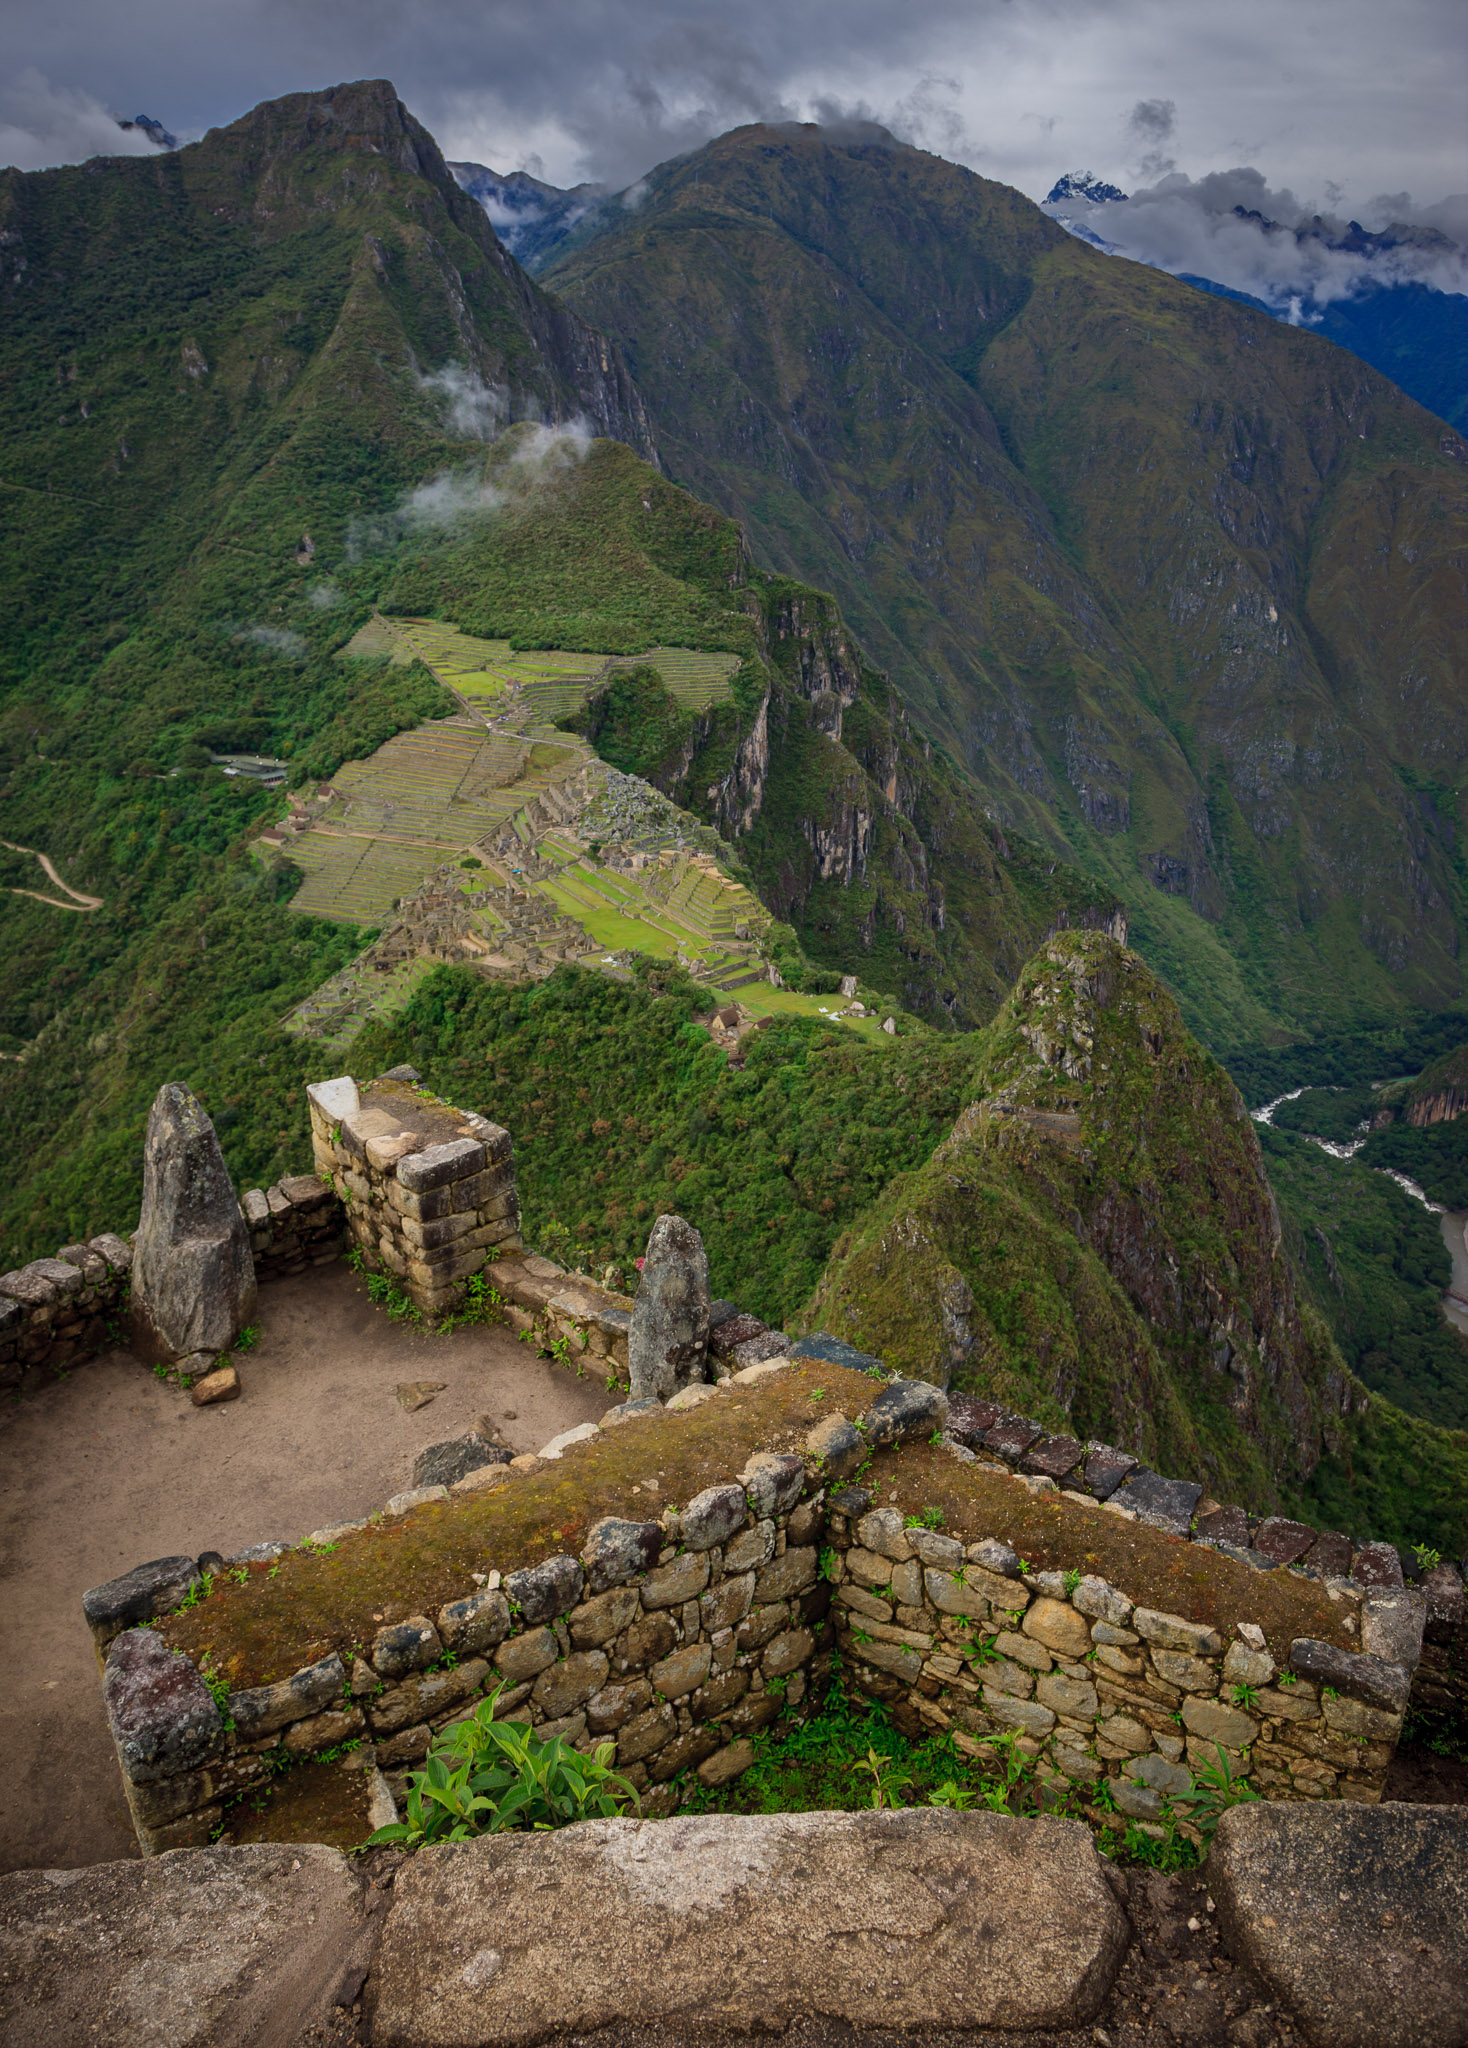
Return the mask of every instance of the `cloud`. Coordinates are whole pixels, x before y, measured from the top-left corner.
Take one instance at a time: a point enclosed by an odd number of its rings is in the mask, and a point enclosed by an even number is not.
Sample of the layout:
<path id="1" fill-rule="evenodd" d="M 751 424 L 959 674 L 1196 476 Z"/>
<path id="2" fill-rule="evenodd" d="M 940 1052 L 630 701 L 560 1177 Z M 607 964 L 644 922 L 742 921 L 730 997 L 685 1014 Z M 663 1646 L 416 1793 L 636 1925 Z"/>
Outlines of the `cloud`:
<path id="1" fill-rule="evenodd" d="M 119 120 L 88 92 L 54 85 L 40 70 L 29 66 L 8 80 L 0 81 L 0 164 L 30 171 L 83 161 L 96 155 L 156 155 L 156 147 L 142 129 L 120 127 Z"/>
<path id="2" fill-rule="evenodd" d="M 417 377 L 418 389 L 441 406 L 448 431 L 456 437 L 490 442 L 500 432 L 509 414 L 509 394 L 502 388 L 488 385 L 472 371 L 456 363 L 450 363 L 441 370 Z"/>
<path id="3" fill-rule="evenodd" d="M 1163 147 L 1176 133 L 1176 103 L 1171 99 L 1154 98 L 1135 102 L 1126 126 L 1129 137 L 1143 148 L 1137 164 L 1138 174 L 1145 179 L 1158 179 L 1176 170 L 1175 160 Z"/>
<path id="4" fill-rule="evenodd" d="M 262 647 L 283 658 L 295 660 L 304 658 L 309 651 L 306 641 L 295 632 L 267 625 L 256 625 L 236 634 L 236 638 Z"/>
<path id="5" fill-rule="evenodd" d="M 497 459 L 485 470 L 458 469 L 444 472 L 409 493 L 399 506 L 396 517 L 404 529 L 452 525 L 467 517 L 494 514 L 525 501 L 555 476 L 579 466 L 589 454 L 594 430 L 580 418 L 560 424 L 526 424 L 508 430 L 497 449 Z"/>
<path id="6" fill-rule="evenodd" d="M 307 602 L 313 610 L 321 611 L 335 607 L 341 600 L 342 594 L 339 588 L 328 578 L 312 586 L 307 594 Z"/>
<path id="7" fill-rule="evenodd" d="M 1125 199 L 1096 204 L 1066 199 L 1053 209 L 1057 217 L 1113 251 L 1177 274 L 1200 276 L 1261 299 L 1276 310 L 1299 316 L 1377 285 L 1418 282 L 1446 292 L 1468 293 L 1468 195 L 1418 207 L 1407 192 L 1380 195 L 1361 209 L 1364 218 L 1344 218 L 1285 188 L 1272 188 L 1258 168 L 1241 166 L 1195 179 L 1176 171 Z"/>

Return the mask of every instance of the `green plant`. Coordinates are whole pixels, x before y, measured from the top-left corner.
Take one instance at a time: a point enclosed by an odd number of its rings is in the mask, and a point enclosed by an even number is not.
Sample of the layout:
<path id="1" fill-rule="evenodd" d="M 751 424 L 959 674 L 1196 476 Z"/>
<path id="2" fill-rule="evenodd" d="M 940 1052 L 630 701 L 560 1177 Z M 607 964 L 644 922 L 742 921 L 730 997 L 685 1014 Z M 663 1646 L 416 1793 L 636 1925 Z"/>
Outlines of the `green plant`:
<path id="1" fill-rule="evenodd" d="M 961 1787 L 956 1781 L 949 1779 L 930 1792 L 928 1804 L 960 1811 L 968 1810 L 981 1800 L 983 1795 L 980 1788 L 970 1785 Z"/>
<path id="2" fill-rule="evenodd" d="M 1255 1707 L 1258 1702 L 1258 1688 L 1252 1684 L 1242 1683 L 1233 1685 L 1231 1695 L 1236 1704 L 1245 1707 Z"/>
<path id="3" fill-rule="evenodd" d="M 1296 1673 L 1288 1669 L 1284 1669 L 1278 1673 L 1276 1682 L 1279 1687 L 1289 1689 L 1298 1683 L 1298 1678 Z"/>
<path id="4" fill-rule="evenodd" d="M 236 1723 L 228 1711 L 228 1702 L 231 1690 L 226 1680 L 218 1674 L 210 1659 L 206 1656 L 200 1661 L 200 1671 L 209 1692 L 219 1713 L 222 1726 L 226 1732 L 234 1731 Z"/>
<path id="5" fill-rule="evenodd" d="M 941 1528 L 945 1519 L 944 1512 L 939 1508 L 931 1506 L 918 1513 L 908 1515 L 905 1520 L 905 1526 L 909 1528 L 920 1528 L 935 1531 Z"/>
<path id="6" fill-rule="evenodd" d="M 611 1768 L 615 1744 L 602 1743 L 591 1758 L 576 1751 L 558 1737 L 544 1742 L 527 1724 L 493 1718 L 502 1685 L 496 1684 L 467 1719 L 451 1725 L 436 1737 L 423 1769 L 408 1776 L 404 1820 L 375 1831 L 365 1846 L 401 1845 L 411 1849 L 431 1840 L 460 1840 L 504 1830 L 554 1828 L 591 1818 L 611 1818 L 640 1802 L 630 1782 Z"/>
<path id="7" fill-rule="evenodd" d="M 244 1327 L 236 1336 L 231 1347 L 234 1351 L 245 1353 L 253 1349 L 259 1343 L 262 1333 L 260 1326 L 251 1324 Z"/>
<path id="8" fill-rule="evenodd" d="M 826 1546 L 820 1550 L 818 1560 L 818 1569 L 820 1577 L 831 1583 L 835 1583 L 839 1577 L 840 1565 L 838 1555 L 832 1546 Z"/>
<path id="9" fill-rule="evenodd" d="M 1333 1686 L 1327 1684 L 1321 1687 L 1321 1695 L 1323 1699 L 1336 1700 L 1339 1696 L 1337 1689 Z"/>
<path id="10" fill-rule="evenodd" d="M 1073 1596 L 1081 1581 L 1082 1573 L 1076 1568 L 1068 1568 L 1063 1575 L 1063 1584 L 1067 1597 Z"/>
<path id="11" fill-rule="evenodd" d="M 857 1772 L 864 1773 L 872 1780 L 868 1803 L 872 1809 L 880 1810 L 896 1808 L 903 1803 L 899 1795 L 912 1784 L 911 1773 L 902 1771 L 892 1757 L 882 1754 L 874 1747 L 869 1747 L 866 1757 L 857 1759 L 854 1766 Z"/>
<path id="12" fill-rule="evenodd" d="M 1420 1543 L 1412 1545 L 1414 1555 L 1421 1570 L 1425 1572 L 1435 1569 L 1442 1561 L 1441 1552 L 1428 1545 Z"/>
<path id="13" fill-rule="evenodd" d="M 1199 1763 L 1195 1769 L 1190 1818 L 1203 1840 L 1205 1850 L 1224 1812 L 1237 1805 L 1257 1801 L 1260 1795 L 1248 1782 L 1242 1769 L 1236 1773 L 1228 1756 L 1220 1745 L 1216 1745 L 1218 1764 Z"/>

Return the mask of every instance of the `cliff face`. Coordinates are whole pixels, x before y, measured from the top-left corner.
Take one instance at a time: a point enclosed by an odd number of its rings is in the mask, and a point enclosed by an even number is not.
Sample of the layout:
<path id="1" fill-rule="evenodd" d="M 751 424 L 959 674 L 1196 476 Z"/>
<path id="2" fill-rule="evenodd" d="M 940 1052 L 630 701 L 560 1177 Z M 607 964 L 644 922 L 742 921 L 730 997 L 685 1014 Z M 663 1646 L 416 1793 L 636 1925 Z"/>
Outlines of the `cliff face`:
<path id="1" fill-rule="evenodd" d="M 897 1181 L 858 1228 L 837 1245 L 806 1317 L 924 1377 L 991 1393 L 1083 1438 L 1093 1434 L 1248 1498 L 1308 1478 L 1360 1394 L 1296 1289 L 1253 1126 L 1228 1076 L 1184 1029 L 1175 1003 L 1134 952 L 1101 932 L 1058 934 L 1022 970 L 1012 994 L 981 1039 L 969 1103 L 928 1166 Z"/>
<path id="2" fill-rule="evenodd" d="M 1404 1118 L 1409 1125 L 1422 1128 L 1453 1121 L 1468 1110 L 1468 1046 L 1458 1048 L 1425 1068 L 1405 1092 Z"/>

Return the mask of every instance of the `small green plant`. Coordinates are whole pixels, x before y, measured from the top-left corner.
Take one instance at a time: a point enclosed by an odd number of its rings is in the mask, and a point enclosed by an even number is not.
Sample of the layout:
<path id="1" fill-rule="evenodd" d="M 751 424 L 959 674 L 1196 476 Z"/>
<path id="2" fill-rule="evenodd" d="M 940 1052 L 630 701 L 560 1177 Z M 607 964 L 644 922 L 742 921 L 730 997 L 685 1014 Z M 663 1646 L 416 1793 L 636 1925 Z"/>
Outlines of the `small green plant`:
<path id="1" fill-rule="evenodd" d="M 228 1711 L 230 1688 L 226 1680 L 218 1673 L 207 1655 L 201 1662 L 200 1670 L 208 1690 L 220 1715 L 222 1726 L 226 1732 L 234 1731 L 236 1723 Z"/>
<path id="2" fill-rule="evenodd" d="M 1425 1572 L 1432 1570 L 1442 1563 L 1442 1557 L 1439 1551 L 1425 1544 L 1413 1544 L 1413 1553 L 1420 1569 Z"/>
<path id="3" fill-rule="evenodd" d="M 983 1798 L 982 1789 L 975 1786 L 960 1786 L 955 1780 L 947 1780 L 929 1794 L 929 1805 L 960 1811 L 967 1811 Z"/>
<path id="4" fill-rule="evenodd" d="M 1287 1669 L 1279 1672 L 1276 1681 L 1279 1687 L 1289 1689 L 1298 1683 L 1297 1673 Z"/>
<path id="5" fill-rule="evenodd" d="M 182 1613 L 203 1603 L 209 1596 L 213 1588 L 213 1576 L 205 1572 L 193 1582 L 184 1598 L 179 1602 L 173 1612 Z"/>
<path id="6" fill-rule="evenodd" d="M 928 1440 L 930 1446 L 937 1447 L 943 1443 L 943 1432 L 941 1428 L 935 1430 Z"/>
<path id="7" fill-rule="evenodd" d="M 1233 1806 L 1258 1801 L 1259 1795 L 1249 1783 L 1241 1770 L 1237 1773 L 1222 1746 L 1215 1743 L 1218 1759 L 1217 1764 L 1198 1763 L 1195 1774 L 1190 1819 L 1203 1839 L 1205 1851 L 1223 1814 Z"/>
<path id="8" fill-rule="evenodd" d="M 1243 1683 L 1232 1686 L 1232 1697 L 1236 1704 L 1243 1707 L 1255 1707 L 1258 1702 L 1258 1688 L 1252 1684 Z"/>
<path id="9" fill-rule="evenodd" d="M 890 1810 L 904 1804 L 899 1795 L 912 1784 L 911 1774 L 900 1770 L 894 1758 L 880 1753 L 875 1747 L 869 1747 L 866 1758 L 855 1760 L 854 1767 L 857 1772 L 864 1773 L 871 1779 L 869 1806 L 876 1810 Z"/>
<path id="10" fill-rule="evenodd" d="M 819 1575 L 828 1582 L 835 1583 L 839 1576 L 839 1560 L 835 1549 L 829 1546 L 821 1549 L 818 1560 Z"/>
<path id="11" fill-rule="evenodd" d="M 1067 1597 L 1073 1596 L 1081 1581 L 1082 1573 L 1076 1568 L 1068 1568 L 1063 1575 L 1063 1585 Z"/>
<path id="12" fill-rule="evenodd" d="M 1031 1564 L 1026 1560 L 1022 1558 L 1019 1561 L 1019 1570 L 1022 1575 L 1028 1575 L 1031 1570 Z"/>
<path id="13" fill-rule="evenodd" d="M 826 1390 L 823 1388 L 817 1388 L 810 1391 L 809 1398 L 813 1401 L 819 1401 L 826 1399 Z"/>
<path id="14" fill-rule="evenodd" d="M 935 1531 L 941 1528 L 945 1518 L 944 1513 L 940 1508 L 931 1506 L 916 1514 L 910 1514 L 906 1517 L 905 1526 L 909 1528 L 919 1528 Z"/>
<path id="15" fill-rule="evenodd" d="M 245 1353 L 253 1349 L 259 1343 L 262 1333 L 260 1326 L 251 1324 L 244 1327 L 235 1337 L 232 1348 L 236 1352 Z"/>
<path id="16" fill-rule="evenodd" d="M 375 1831 L 365 1846 L 400 1845 L 411 1849 L 433 1840 L 460 1840 L 512 1829 L 548 1830 L 591 1818 L 610 1818 L 639 1803 L 631 1782 L 610 1768 L 616 1745 L 605 1742 L 588 1758 L 557 1737 L 545 1742 L 527 1724 L 493 1718 L 502 1684 L 496 1684 L 467 1719 L 449 1726 L 436 1737 L 423 1769 L 408 1776 L 404 1820 Z"/>
<path id="17" fill-rule="evenodd" d="M 1329 1684 L 1322 1686 L 1321 1695 L 1324 1699 L 1334 1700 L 1339 1697 L 1337 1689 Z"/>

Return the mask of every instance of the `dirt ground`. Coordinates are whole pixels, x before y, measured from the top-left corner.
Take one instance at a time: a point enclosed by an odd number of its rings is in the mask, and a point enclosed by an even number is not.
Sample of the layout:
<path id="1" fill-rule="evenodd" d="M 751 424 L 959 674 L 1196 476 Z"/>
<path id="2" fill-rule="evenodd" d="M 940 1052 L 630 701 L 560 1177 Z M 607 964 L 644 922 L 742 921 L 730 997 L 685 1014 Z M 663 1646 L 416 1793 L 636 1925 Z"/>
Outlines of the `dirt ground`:
<path id="1" fill-rule="evenodd" d="M 7 1757 L 7 1797 L 0 1815 L 0 1869 L 77 1866 L 137 1854 L 102 1708 L 95 1654 L 79 1605 L 83 1590 L 158 1556 L 234 1550 L 265 1540 L 297 1541 L 328 1522 L 363 1517 L 409 1485 L 413 1456 L 430 1444 L 465 1433 L 487 1414 L 517 1451 L 534 1451 L 562 1430 L 601 1416 L 614 1398 L 589 1368 L 584 1379 L 539 1357 L 498 1326 L 434 1337 L 392 1322 L 372 1305 L 346 1266 L 329 1266 L 261 1288 L 259 1346 L 239 1360 L 243 1398 L 202 1410 L 125 1354 L 111 1354 L 0 1403 L 0 1753 Z M 403 1412 L 395 1387 L 413 1381 L 443 1381 L 445 1389 L 416 1413 Z"/>

